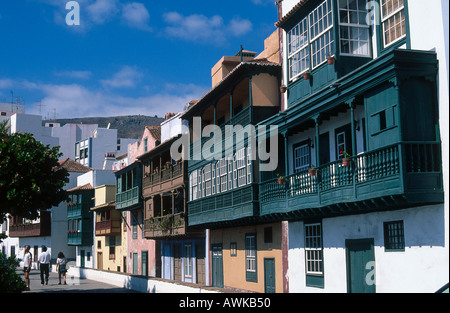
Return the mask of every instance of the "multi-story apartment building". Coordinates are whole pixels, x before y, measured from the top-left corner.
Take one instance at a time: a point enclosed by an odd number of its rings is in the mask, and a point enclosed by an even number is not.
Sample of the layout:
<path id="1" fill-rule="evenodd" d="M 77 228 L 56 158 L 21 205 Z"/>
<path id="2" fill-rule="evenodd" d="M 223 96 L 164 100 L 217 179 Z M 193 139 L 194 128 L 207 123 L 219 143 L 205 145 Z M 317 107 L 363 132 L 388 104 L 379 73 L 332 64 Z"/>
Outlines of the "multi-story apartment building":
<path id="1" fill-rule="evenodd" d="M 259 174 L 260 158 L 255 157 L 259 140 L 249 133 L 253 126 L 279 112 L 280 104 L 281 67 L 279 63 L 278 40 L 278 31 L 266 40 L 264 57 L 243 50 L 235 56 L 223 58 L 212 68 L 213 88 L 196 103 L 183 113 L 182 118 L 189 121 L 191 149 L 189 157 L 188 170 L 189 179 L 188 226 L 209 230 L 208 235 L 210 245 L 208 253 L 211 257 L 210 284 L 217 287 L 226 287 L 257 292 L 283 292 L 283 273 L 274 269 L 282 267 L 282 226 L 277 219 L 259 219 Z"/>
<path id="2" fill-rule="evenodd" d="M 77 178 L 77 186 L 69 190 L 69 200 L 66 204 L 67 208 L 67 242 L 68 246 L 73 246 L 76 250 L 76 266 L 83 268 L 94 268 L 95 262 L 94 229 L 94 214 L 91 210 L 95 205 L 95 188 L 105 185 L 111 185 L 115 183 L 115 178 L 113 171 L 99 170 L 91 170 Z"/>
<path id="3" fill-rule="evenodd" d="M 281 16 L 277 24 L 283 31 L 283 83 L 287 90 L 283 97 L 288 109 L 262 123 L 278 125 L 283 139 L 279 149 L 285 151 L 284 168 L 279 168 L 285 180 L 268 179 L 260 183 L 260 217 L 278 216 L 288 224 L 288 246 L 287 255 L 289 278 L 287 285 L 288 292 L 434 292 L 448 282 L 449 251 L 448 246 L 448 198 L 444 202 L 444 192 L 448 190 L 448 150 L 448 104 L 448 1 L 394 0 L 366 1 L 362 0 L 286 0 L 277 2 Z"/>
<path id="4" fill-rule="evenodd" d="M 117 129 L 101 128 L 96 128 L 90 135 L 75 143 L 75 161 L 94 169 L 103 169 L 105 157 L 105 153 L 112 153 L 119 155 L 126 153 L 128 150 L 128 145 L 137 142 L 137 139 L 128 139 L 118 138 L 117 133 Z"/>
<path id="5" fill-rule="evenodd" d="M 161 124 L 161 138 L 168 138 L 155 148 L 138 157 L 143 167 L 144 229 L 145 238 L 156 240 L 157 248 L 155 252 L 156 262 L 160 264 L 160 273 L 155 274 L 159 277 L 171 280 L 202 284 L 206 284 L 205 235 L 205 230 L 193 230 L 187 226 L 187 195 L 188 189 L 187 160 L 173 161 L 170 150 L 172 146 L 181 136 L 169 137 L 168 132 L 172 135 L 178 135 L 181 131 L 182 122 L 178 115 L 170 116 Z"/>
<path id="6" fill-rule="evenodd" d="M 160 127 L 146 127 L 141 140 L 138 146 L 131 145 L 126 158 L 131 158 L 134 162 L 126 161 L 123 163 L 128 165 L 115 172 L 116 182 L 116 210 L 120 212 L 126 218 L 127 224 L 127 245 L 128 255 L 126 267 L 128 272 L 136 275 L 151 276 L 155 277 L 159 271 L 159 265 L 155 259 L 155 244 L 154 240 L 146 239 L 144 233 L 144 218 L 142 190 L 143 174 L 143 170 L 142 163 L 137 159 L 141 153 L 144 153 L 154 148 L 161 140 Z"/>
<path id="7" fill-rule="evenodd" d="M 104 185 L 95 188 L 95 207 L 91 208 L 91 211 L 95 212 L 95 235 L 94 242 L 96 257 L 95 264 L 95 268 L 99 270 L 105 270 L 126 273 L 127 255 L 127 230 L 126 221 L 122 214 L 115 210 L 115 185 Z"/>

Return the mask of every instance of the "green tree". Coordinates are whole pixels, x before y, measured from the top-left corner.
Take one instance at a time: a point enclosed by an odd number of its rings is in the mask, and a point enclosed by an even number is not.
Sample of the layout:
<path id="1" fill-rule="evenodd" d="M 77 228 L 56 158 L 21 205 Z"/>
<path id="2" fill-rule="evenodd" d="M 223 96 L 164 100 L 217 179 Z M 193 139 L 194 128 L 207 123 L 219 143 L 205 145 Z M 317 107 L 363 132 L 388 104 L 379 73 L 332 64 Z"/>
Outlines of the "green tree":
<path id="1" fill-rule="evenodd" d="M 62 155 L 59 151 L 59 147 L 52 148 L 44 145 L 36 140 L 31 134 L 27 134 L 16 133 L 9 136 L 4 132 L 0 134 L 0 223 L 5 220 L 7 214 L 33 220 L 39 218 L 39 212 L 47 210 L 63 201 L 67 200 L 67 193 L 63 188 L 68 180 L 68 171 L 59 167 L 58 158 Z"/>
<path id="2" fill-rule="evenodd" d="M 0 253 L 0 293 L 20 293 L 26 290 L 26 284 L 16 272 L 16 270 L 19 265 L 19 261 L 15 259 L 15 255 L 7 258 L 5 254 Z"/>

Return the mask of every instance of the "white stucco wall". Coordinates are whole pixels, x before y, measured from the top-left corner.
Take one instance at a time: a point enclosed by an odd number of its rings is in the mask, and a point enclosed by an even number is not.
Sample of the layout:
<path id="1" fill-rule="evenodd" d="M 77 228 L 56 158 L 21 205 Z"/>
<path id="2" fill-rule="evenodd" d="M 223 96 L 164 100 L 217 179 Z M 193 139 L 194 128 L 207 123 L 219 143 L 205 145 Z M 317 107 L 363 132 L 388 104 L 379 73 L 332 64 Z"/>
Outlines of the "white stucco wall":
<path id="1" fill-rule="evenodd" d="M 334 292 L 343 293 L 347 292 L 346 251 L 345 239 L 360 239 L 373 238 L 374 242 L 376 281 L 376 291 L 380 293 L 403 292 L 434 292 L 448 282 L 449 270 L 445 258 L 448 253 L 448 249 L 445 245 L 444 236 L 446 229 L 444 222 L 444 205 L 425 206 L 394 211 L 364 214 L 323 219 L 322 224 L 323 235 L 324 283 L 324 288 L 306 287 L 305 279 L 304 222 L 289 222 L 289 288 L 290 292 Z M 405 242 L 405 252 L 385 252 L 384 241 L 383 222 L 404 220 Z"/>

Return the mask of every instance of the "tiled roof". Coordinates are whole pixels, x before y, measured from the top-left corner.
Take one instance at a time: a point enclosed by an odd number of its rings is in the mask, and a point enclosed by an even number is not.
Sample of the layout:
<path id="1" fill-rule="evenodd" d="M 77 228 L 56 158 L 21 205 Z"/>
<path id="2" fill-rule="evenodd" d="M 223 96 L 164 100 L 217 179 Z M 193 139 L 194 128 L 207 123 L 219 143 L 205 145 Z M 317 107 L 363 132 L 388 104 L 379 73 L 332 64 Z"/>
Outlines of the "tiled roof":
<path id="1" fill-rule="evenodd" d="M 94 189 L 92 185 L 89 183 L 87 184 L 86 184 L 82 186 L 78 186 L 71 189 L 66 192 L 73 192 L 81 190 L 89 190 Z"/>
<path id="2" fill-rule="evenodd" d="M 160 141 L 161 139 L 161 127 L 159 126 L 146 126 L 150 133 L 156 140 Z"/>
<path id="3" fill-rule="evenodd" d="M 310 0 L 300 0 L 291 10 L 276 23 L 275 22 L 275 26 L 280 27 L 293 15 L 306 3 Z"/>
<path id="4" fill-rule="evenodd" d="M 71 158 L 68 158 L 59 162 L 60 166 L 60 168 L 64 168 L 69 172 L 87 173 L 88 172 L 92 170 L 90 168 L 83 165 L 70 159 Z"/>

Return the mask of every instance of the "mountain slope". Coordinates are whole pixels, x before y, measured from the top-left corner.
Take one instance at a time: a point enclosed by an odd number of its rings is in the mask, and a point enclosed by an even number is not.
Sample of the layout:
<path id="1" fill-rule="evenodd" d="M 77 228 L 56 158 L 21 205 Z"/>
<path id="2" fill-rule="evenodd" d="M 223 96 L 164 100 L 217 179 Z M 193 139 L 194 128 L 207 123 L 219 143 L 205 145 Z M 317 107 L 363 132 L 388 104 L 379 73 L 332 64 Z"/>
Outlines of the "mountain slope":
<path id="1" fill-rule="evenodd" d="M 102 117 L 71 118 L 73 119 L 60 119 L 43 121 L 43 123 L 60 123 L 61 126 L 72 123 L 94 124 L 98 124 L 100 128 L 107 128 L 109 124 L 111 129 L 118 129 L 118 138 L 123 138 L 140 139 L 144 131 L 145 126 L 158 126 L 165 120 L 163 118 L 139 115 L 135 115 L 131 116 Z"/>

